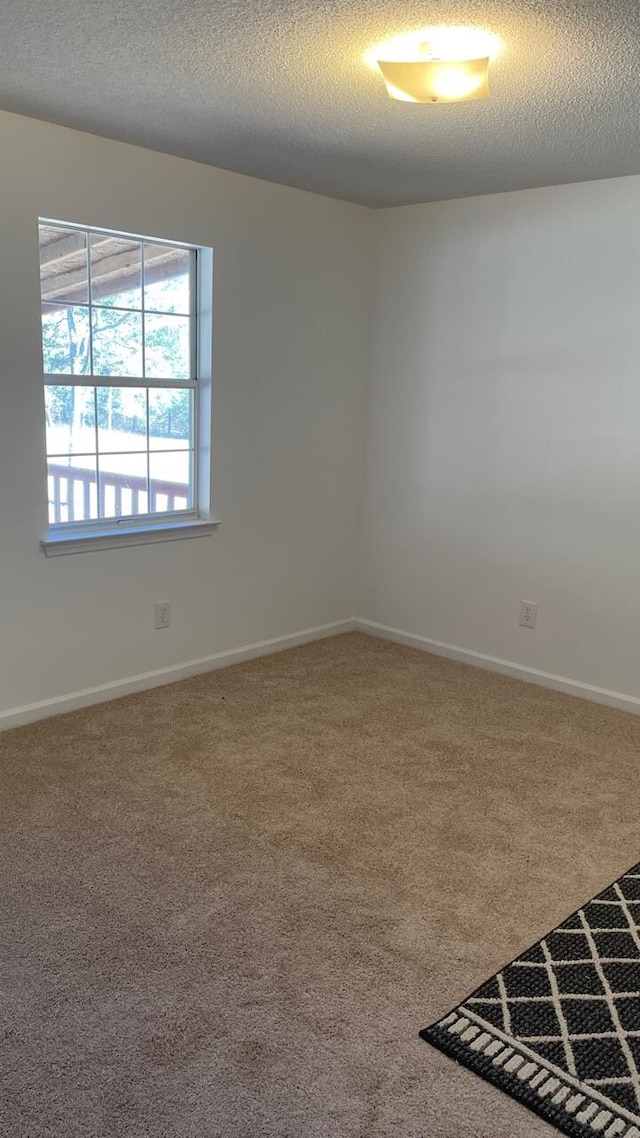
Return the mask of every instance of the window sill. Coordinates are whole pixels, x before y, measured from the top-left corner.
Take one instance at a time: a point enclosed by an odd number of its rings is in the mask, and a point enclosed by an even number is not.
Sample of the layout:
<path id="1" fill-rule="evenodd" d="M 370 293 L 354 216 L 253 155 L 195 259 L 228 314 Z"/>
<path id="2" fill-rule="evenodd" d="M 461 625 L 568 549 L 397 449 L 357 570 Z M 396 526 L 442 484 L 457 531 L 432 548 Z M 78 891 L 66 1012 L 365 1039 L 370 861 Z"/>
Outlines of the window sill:
<path id="1" fill-rule="evenodd" d="M 71 534 L 59 533 L 51 534 L 40 542 L 41 548 L 47 557 L 53 557 L 105 549 L 119 548 L 127 546 L 151 544 L 210 536 L 219 527 L 220 522 L 216 520 L 196 521 L 162 524 L 140 527 L 132 526 L 82 534 L 77 533 Z"/>

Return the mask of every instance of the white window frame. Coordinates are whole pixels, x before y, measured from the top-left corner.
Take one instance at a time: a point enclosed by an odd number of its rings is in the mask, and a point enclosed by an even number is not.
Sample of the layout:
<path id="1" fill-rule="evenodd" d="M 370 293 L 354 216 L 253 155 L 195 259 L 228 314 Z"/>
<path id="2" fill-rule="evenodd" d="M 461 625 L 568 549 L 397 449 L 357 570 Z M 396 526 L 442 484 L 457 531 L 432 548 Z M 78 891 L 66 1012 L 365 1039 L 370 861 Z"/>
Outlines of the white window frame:
<path id="1" fill-rule="evenodd" d="M 211 506 L 212 365 L 213 271 L 213 253 L 210 248 L 171 240 L 40 217 L 37 224 L 57 226 L 84 233 L 98 233 L 119 238 L 184 248 L 193 253 L 195 264 L 191 292 L 191 335 L 192 367 L 190 381 L 176 381 L 176 386 L 193 391 L 193 449 L 191 479 L 193 506 L 186 510 L 74 522 L 49 523 L 40 545 L 47 557 L 127 545 L 148 544 L 210 535 L 221 524 L 213 516 Z M 56 374 L 45 373 L 43 360 L 43 389 L 52 383 L 62 386 L 94 386 L 169 387 L 171 380 L 155 384 L 147 378 Z"/>

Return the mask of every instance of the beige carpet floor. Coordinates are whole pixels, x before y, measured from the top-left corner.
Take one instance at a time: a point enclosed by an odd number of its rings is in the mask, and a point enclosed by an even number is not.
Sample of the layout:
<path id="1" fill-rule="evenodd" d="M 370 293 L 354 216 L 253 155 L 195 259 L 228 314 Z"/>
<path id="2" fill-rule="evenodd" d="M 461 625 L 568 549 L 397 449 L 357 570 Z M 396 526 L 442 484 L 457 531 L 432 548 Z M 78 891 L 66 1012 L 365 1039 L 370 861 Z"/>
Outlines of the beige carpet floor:
<path id="1" fill-rule="evenodd" d="M 640 857 L 639 786 L 640 720 L 354 633 L 0 735 L 0 1134 L 5 1138 L 246 1138 L 263 1135 L 285 1138 L 538 1138 L 555 1132 L 522 1107 L 419 1041 L 417 1032 Z"/>

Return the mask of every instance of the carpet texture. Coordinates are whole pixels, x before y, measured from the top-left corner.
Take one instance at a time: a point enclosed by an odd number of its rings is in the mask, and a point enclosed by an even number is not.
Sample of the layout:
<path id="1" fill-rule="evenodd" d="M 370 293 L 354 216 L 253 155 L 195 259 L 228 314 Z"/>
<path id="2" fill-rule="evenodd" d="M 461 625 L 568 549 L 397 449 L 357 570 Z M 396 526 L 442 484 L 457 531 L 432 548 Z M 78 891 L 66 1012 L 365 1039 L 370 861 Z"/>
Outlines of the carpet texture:
<path id="1" fill-rule="evenodd" d="M 422 1037 L 523 1103 L 573 1138 L 593 1138 L 594 1133 L 609 1138 L 640 1138 L 640 864 L 634 867 L 471 994 L 442 1020 L 421 1032 Z"/>
<path id="2" fill-rule="evenodd" d="M 417 1033 L 629 867 L 639 843 L 637 799 L 640 719 L 357 634 L 350 634 L 0 735 L 0 1134 L 5 1138 L 326 1138 L 541 1138 L 558 1132 L 518 1104 L 420 1040 Z"/>

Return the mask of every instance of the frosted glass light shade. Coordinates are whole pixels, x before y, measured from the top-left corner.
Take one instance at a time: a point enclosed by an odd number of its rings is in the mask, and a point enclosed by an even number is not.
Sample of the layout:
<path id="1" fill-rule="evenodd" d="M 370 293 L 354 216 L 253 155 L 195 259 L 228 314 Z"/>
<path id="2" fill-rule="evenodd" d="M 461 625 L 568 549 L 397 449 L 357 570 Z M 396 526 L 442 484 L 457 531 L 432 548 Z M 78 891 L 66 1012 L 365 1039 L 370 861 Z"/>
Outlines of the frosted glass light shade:
<path id="1" fill-rule="evenodd" d="M 460 61 L 430 60 L 395 61 L 378 59 L 378 65 L 385 81 L 389 97 L 399 100 L 418 103 L 433 103 L 467 101 L 488 97 L 489 91 L 488 78 L 489 56 L 480 58 Z"/>

